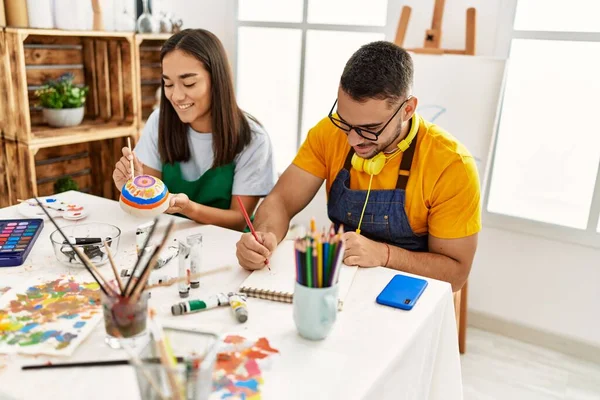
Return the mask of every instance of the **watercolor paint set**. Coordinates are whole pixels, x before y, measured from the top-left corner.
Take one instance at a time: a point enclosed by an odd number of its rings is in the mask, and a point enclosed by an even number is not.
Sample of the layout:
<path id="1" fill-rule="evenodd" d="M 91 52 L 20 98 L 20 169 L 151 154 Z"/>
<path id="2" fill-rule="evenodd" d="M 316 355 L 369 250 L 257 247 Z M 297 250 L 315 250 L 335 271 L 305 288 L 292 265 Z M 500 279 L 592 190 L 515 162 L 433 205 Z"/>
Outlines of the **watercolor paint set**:
<path id="1" fill-rule="evenodd" d="M 43 228 L 43 219 L 15 219 L 13 220 L 0 220 L 0 267 L 9 267 L 22 265 L 25 261 L 40 233 Z"/>

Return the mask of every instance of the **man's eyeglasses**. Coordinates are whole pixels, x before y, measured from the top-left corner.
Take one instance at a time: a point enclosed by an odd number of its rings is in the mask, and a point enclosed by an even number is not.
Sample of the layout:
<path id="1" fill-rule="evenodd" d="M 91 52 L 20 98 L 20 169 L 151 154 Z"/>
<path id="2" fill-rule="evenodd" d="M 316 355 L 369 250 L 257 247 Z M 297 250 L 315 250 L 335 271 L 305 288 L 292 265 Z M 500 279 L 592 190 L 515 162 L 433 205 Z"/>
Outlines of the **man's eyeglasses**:
<path id="1" fill-rule="evenodd" d="M 329 118 L 334 125 L 345 132 L 349 132 L 353 130 L 360 136 L 368 140 L 373 141 L 377 141 L 379 136 L 384 131 L 387 126 L 397 114 L 404 105 L 412 96 L 410 96 L 403 102 L 402 102 L 398 108 L 382 128 L 377 131 L 372 131 L 368 129 L 358 127 L 358 126 L 351 125 L 337 118 L 333 117 L 333 111 L 337 103 L 337 98 L 328 115 Z"/>

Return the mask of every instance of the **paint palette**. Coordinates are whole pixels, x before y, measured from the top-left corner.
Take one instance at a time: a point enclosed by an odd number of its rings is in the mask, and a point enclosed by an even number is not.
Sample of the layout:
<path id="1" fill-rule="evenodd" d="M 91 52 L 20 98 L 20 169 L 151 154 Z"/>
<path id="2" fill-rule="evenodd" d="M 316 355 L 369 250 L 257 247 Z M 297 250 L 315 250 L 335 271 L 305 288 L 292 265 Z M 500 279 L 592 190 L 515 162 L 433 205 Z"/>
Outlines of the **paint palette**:
<path id="1" fill-rule="evenodd" d="M 79 220 L 84 218 L 89 214 L 89 210 L 82 205 L 79 204 L 66 202 L 55 197 L 38 198 L 42 203 L 50 215 L 54 218 L 61 217 L 66 220 Z M 21 202 L 17 208 L 20 214 L 29 218 L 41 218 L 45 220 L 48 220 L 47 216 L 34 199 L 30 199 Z"/>
<path id="2" fill-rule="evenodd" d="M 17 219 L 13 220 L 0 220 L 0 267 L 18 266 L 23 264 L 43 227 L 44 221 L 41 219 Z"/>

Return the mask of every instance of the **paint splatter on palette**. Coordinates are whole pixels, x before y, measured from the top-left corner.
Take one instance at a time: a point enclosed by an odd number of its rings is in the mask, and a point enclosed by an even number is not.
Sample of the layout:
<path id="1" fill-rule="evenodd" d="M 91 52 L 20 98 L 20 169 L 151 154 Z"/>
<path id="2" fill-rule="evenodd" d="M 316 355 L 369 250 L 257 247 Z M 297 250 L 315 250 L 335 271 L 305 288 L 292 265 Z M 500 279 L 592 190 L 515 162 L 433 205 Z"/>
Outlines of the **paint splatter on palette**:
<path id="1" fill-rule="evenodd" d="M 5 287 L 0 287 L 0 297 L 11 289 L 11 287 L 7 286 Z"/>
<path id="2" fill-rule="evenodd" d="M 38 199 L 40 200 L 48 212 L 53 218 L 57 218 L 61 217 L 67 220 L 79 220 L 84 218 L 89 214 L 89 210 L 85 207 L 83 205 L 72 202 L 67 202 L 54 197 L 43 197 Z M 19 213 L 27 217 L 34 218 L 33 217 L 47 219 L 47 216 L 34 199 L 29 199 L 20 203 L 18 207 Z"/>
<path id="3" fill-rule="evenodd" d="M 213 392 L 210 399 L 247 400 L 259 400 L 261 396 L 261 387 L 263 383 L 263 369 L 267 367 L 273 355 L 280 352 L 276 349 L 272 348 L 267 339 L 249 340 L 241 336 L 231 335 L 225 338 L 224 343 L 218 357 L 213 378 Z"/>
<path id="4" fill-rule="evenodd" d="M 15 287 L 0 299 L 0 353 L 12 353 L 58 355 L 69 356 L 89 334 L 102 317 L 100 302 L 100 290 L 98 284 L 94 282 L 79 282 L 71 278 L 62 277 L 45 283 Z"/>

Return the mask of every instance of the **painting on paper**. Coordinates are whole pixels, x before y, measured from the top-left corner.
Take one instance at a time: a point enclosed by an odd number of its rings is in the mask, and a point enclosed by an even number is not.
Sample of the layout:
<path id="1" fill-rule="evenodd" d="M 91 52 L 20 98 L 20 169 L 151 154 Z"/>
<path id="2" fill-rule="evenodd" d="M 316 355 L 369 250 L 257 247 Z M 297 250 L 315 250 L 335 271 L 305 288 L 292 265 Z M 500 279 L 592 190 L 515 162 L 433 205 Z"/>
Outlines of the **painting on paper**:
<path id="1" fill-rule="evenodd" d="M 78 281 L 73 278 L 62 277 L 51 281 L 16 287 L 5 295 L 0 298 L 0 353 L 12 353 L 58 355 L 70 356 L 76 348 L 89 334 L 102 317 L 102 313 L 100 305 L 100 289 L 98 284 L 87 279 Z"/>
<path id="2" fill-rule="evenodd" d="M 228 335 L 224 341 L 224 345 L 218 355 L 213 378 L 213 391 L 211 399 L 244 400 L 259 400 L 261 396 L 261 387 L 263 383 L 263 369 L 267 367 L 274 355 L 280 352 L 276 349 L 272 348 L 267 339 L 250 340 L 238 335 Z"/>

